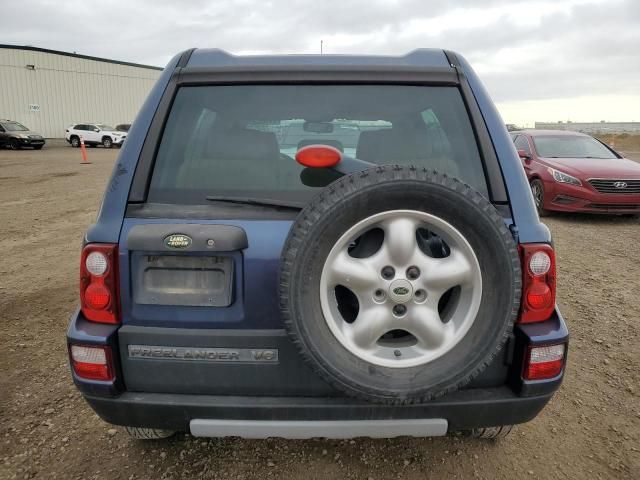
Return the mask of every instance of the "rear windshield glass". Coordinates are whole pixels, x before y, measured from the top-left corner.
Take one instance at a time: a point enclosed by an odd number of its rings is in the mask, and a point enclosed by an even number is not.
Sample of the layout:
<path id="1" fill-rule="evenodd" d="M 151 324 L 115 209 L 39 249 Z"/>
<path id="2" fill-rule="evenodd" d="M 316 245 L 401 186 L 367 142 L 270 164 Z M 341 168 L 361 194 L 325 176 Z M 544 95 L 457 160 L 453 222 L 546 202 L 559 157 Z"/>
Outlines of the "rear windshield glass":
<path id="1" fill-rule="evenodd" d="M 550 158 L 594 158 L 609 159 L 618 158 L 610 150 L 594 138 L 587 136 L 561 136 L 533 136 L 533 140 L 539 156 Z"/>
<path id="2" fill-rule="evenodd" d="M 320 188 L 336 176 L 333 171 L 308 171 L 293 159 L 298 149 L 311 144 L 326 144 L 336 147 L 347 155 L 379 165 L 386 164 L 414 165 L 436 170 L 461 179 L 486 195 L 487 186 L 476 142 L 468 115 L 458 89 L 454 87 L 382 85 L 247 85 L 243 86 L 194 86 L 179 88 L 166 124 L 156 159 L 148 196 L 148 202 L 189 204 L 207 203 L 206 196 L 250 197 L 304 202 L 312 198 Z"/>

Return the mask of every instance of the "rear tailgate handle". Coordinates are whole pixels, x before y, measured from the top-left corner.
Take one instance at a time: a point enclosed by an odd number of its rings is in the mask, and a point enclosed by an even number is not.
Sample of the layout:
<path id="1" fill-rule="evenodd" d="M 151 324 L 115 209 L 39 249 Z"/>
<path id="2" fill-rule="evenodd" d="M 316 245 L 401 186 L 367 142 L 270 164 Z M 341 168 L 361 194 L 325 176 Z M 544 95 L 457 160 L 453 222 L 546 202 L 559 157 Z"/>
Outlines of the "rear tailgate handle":
<path id="1" fill-rule="evenodd" d="M 166 251 L 205 252 L 225 252 L 242 250 L 248 247 L 247 233 L 240 227 L 227 225 L 189 224 L 145 224 L 133 226 L 127 235 L 126 246 L 128 250 L 137 251 Z"/>

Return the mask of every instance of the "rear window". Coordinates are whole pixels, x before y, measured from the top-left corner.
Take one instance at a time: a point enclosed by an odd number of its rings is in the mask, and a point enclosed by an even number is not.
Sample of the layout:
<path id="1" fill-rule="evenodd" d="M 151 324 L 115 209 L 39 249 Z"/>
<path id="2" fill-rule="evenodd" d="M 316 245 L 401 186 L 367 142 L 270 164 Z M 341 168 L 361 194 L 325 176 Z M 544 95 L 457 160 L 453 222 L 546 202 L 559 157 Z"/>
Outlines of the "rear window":
<path id="1" fill-rule="evenodd" d="M 414 165 L 436 170 L 461 179 L 486 195 L 487 187 L 479 152 L 467 112 L 458 89 L 454 87 L 379 85 L 246 85 L 242 86 L 192 86 L 179 88 L 167 121 L 156 158 L 148 195 L 148 202 L 188 204 L 207 203 L 206 197 L 212 195 L 307 201 L 323 186 L 322 182 L 308 180 L 314 176 L 330 179 L 336 176 L 307 171 L 294 160 L 297 149 L 310 144 L 330 144 L 346 154 L 378 165 L 389 164 Z"/>

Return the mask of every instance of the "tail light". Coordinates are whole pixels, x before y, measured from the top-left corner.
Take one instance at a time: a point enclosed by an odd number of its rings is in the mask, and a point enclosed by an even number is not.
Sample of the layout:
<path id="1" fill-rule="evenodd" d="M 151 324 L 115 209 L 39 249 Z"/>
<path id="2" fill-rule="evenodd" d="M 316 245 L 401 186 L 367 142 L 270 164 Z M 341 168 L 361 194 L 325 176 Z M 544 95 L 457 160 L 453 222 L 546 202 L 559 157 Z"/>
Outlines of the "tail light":
<path id="1" fill-rule="evenodd" d="M 107 346 L 97 346 L 69 345 L 69 352 L 73 371 L 78 377 L 91 380 L 111 381 L 115 378 L 111 349 Z"/>
<path id="2" fill-rule="evenodd" d="M 564 367 L 566 347 L 564 343 L 553 345 L 529 347 L 526 352 L 523 373 L 524 380 L 540 380 L 553 378 L 559 375 Z"/>
<path id="3" fill-rule="evenodd" d="M 556 291 L 556 263 L 554 249 L 549 244 L 521 244 L 520 249 L 523 274 L 523 283 L 520 322 L 525 323 L 544 321 L 549 319 L 553 313 L 555 307 Z"/>
<path id="4" fill-rule="evenodd" d="M 116 324 L 119 322 L 118 283 L 117 260 L 117 244 L 87 244 L 82 251 L 80 271 L 80 294 L 81 308 L 85 318 L 95 322 Z"/>

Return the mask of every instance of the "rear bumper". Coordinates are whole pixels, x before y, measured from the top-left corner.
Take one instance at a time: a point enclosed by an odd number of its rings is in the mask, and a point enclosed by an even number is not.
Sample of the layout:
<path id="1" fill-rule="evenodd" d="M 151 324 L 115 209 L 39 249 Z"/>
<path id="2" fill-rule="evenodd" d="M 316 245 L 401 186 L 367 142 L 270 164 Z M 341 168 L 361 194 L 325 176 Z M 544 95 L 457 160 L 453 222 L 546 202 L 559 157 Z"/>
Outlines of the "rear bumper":
<path id="1" fill-rule="evenodd" d="M 527 422 L 539 413 L 561 384 L 564 372 L 550 380 L 524 381 L 521 377 L 523 355 L 528 346 L 568 342 L 568 330 L 558 310 L 549 321 L 517 326 L 502 358 L 483 372 L 484 378 L 478 378 L 464 389 L 422 404 L 408 405 L 381 405 L 347 397 L 331 388 L 306 367 L 281 331 L 236 331 L 120 326 L 87 322 L 78 311 L 72 317 L 67 336 L 70 344 L 108 345 L 119 359 L 115 366 L 118 373 L 115 382 L 90 381 L 73 376 L 74 382 L 100 417 L 111 424 L 186 431 L 209 436 L 235 435 L 251 437 L 280 436 L 300 439 L 300 435 L 340 437 L 347 436 L 395 436 L 395 434 L 428 436 L 450 431 Z M 281 364 L 239 364 L 186 362 L 181 360 L 129 358 L 127 351 L 130 344 L 226 347 L 278 348 Z M 335 422 L 361 421 L 344 432 Z M 408 429 L 401 420 L 425 420 Z"/>
<path id="2" fill-rule="evenodd" d="M 446 421 L 446 432 L 482 427 L 522 423 L 533 419 L 552 397 L 553 392 L 529 397 L 518 396 L 508 387 L 462 390 L 424 404 L 401 406 L 378 405 L 345 398 L 268 397 L 190 395 L 126 392 L 115 398 L 85 395 L 86 400 L 102 419 L 112 424 L 167 429 L 181 431 L 192 431 L 192 421 L 196 424 L 207 424 L 202 420 L 225 421 L 226 426 L 225 435 L 251 436 L 245 432 L 248 425 L 254 425 L 258 428 L 269 428 L 269 422 L 306 422 L 311 431 L 331 427 L 331 422 L 360 421 L 372 428 L 392 426 L 378 422 L 384 420 L 406 420 L 429 419 Z M 284 433 L 278 434 L 278 425 L 271 425 L 274 436 L 291 436 Z M 366 436 L 394 436 L 390 430 L 386 435 L 376 435 L 372 429 Z M 429 431 L 425 428 L 424 436 L 437 435 L 437 432 Z M 325 433 L 316 436 L 338 436 Z M 354 426 L 352 430 L 356 432 L 362 431 Z"/>

